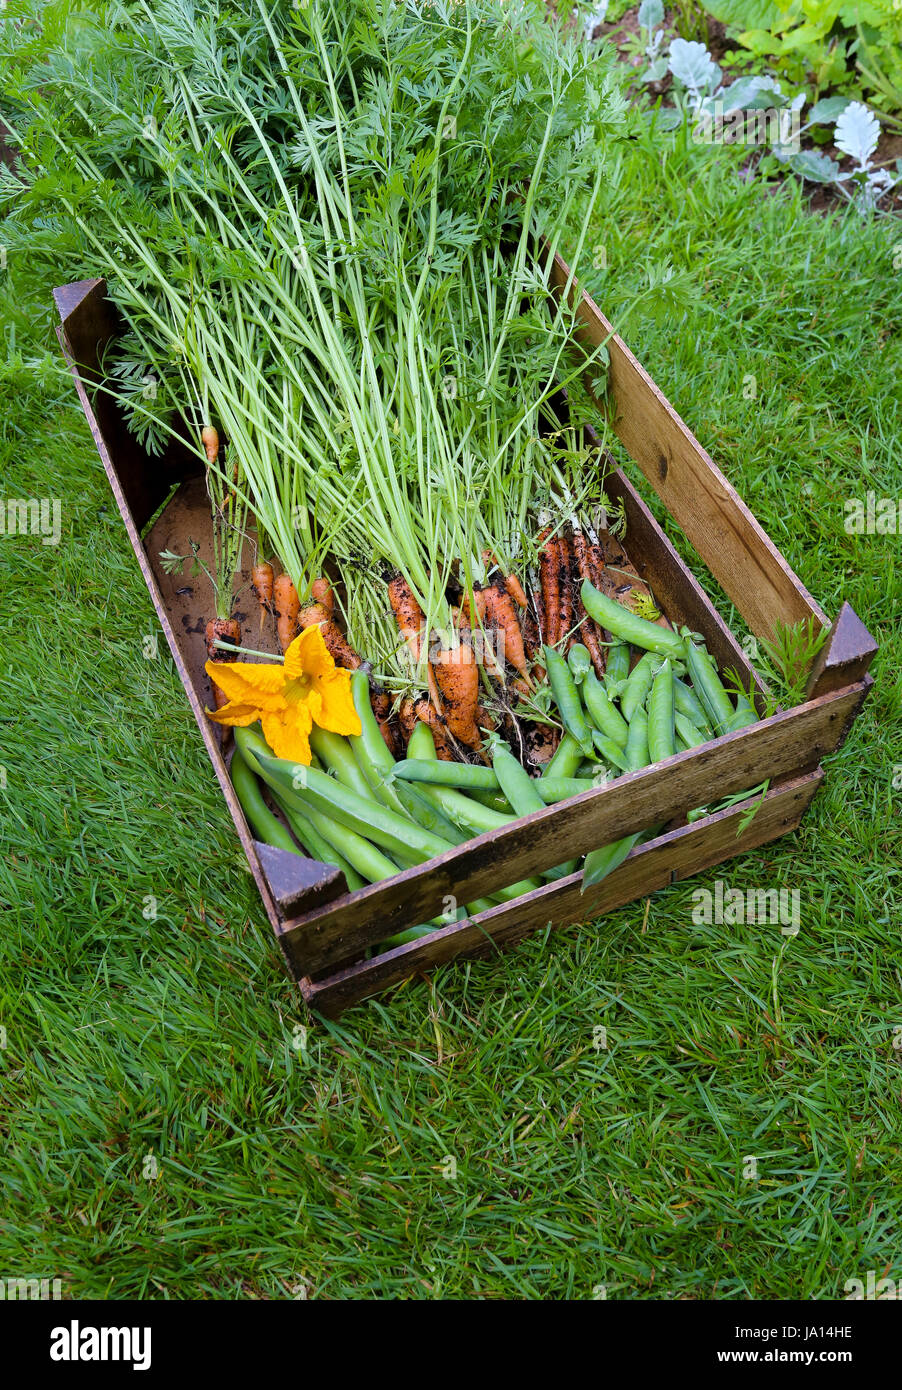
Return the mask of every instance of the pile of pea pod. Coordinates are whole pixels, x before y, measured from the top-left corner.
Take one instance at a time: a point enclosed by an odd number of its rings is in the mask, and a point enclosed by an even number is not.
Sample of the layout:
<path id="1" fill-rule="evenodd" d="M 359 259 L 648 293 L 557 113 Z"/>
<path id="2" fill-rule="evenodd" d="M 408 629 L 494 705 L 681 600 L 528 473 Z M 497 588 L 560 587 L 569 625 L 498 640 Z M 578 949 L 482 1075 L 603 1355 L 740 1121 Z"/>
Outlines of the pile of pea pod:
<path id="1" fill-rule="evenodd" d="M 759 717 L 749 698 L 741 693 L 734 704 L 705 648 L 686 632 L 682 635 L 637 616 L 586 581 L 581 590 L 582 603 L 589 616 L 612 635 L 603 680 L 596 677 L 588 648 L 574 642 L 565 658 L 552 647 L 544 647 L 544 662 L 556 711 L 565 732 L 559 746 L 539 777 L 531 779 L 501 739 L 491 743 L 492 766 L 420 760 L 412 743 L 406 760 L 396 765 L 396 777 L 444 787 L 482 798 L 500 814 L 526 815 L 550 803 L 568 798 L 755 722 Z M 621 864 L 636 844 L 660 828 L 653 826 L 593 851 L 585 858 L 582 890 L 597 883 Z M 554 869 L 549 877 L 575 872 L 576 860 Z M 643 652 L 634 664 L 633 648 Z"/>

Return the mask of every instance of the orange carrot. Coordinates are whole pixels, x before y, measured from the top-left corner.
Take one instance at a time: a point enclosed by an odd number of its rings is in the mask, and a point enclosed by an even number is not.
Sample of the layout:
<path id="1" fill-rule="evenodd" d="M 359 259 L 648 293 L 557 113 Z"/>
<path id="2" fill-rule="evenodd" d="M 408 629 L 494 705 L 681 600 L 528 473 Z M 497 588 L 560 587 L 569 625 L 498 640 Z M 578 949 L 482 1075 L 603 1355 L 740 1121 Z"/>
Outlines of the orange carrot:
<path id="1" fill-rule="evenodd" d="M 560 626 L 556 641 L 567 641 L 563 651 L 569 651 L 571 642 L 578 641 L 570 630 L 573 626 L 574 614 L 574 603 L 573 580 L 570 571 L 573 564 L 573 552 L 568 535 L 564 533 L 560 539 L 560 562 L 557 574 L 560 590 Z"/>
<path id="2" fill-rule="evenodd" d="M 228 641 L 237 646 L 241 644 L 242 632 L 240 622 L 235 619 L 223 619 L 217 618 L 206 623 L 205 635 L 208 660 L 215 663 L 236 661 L 239 653 L 232 654 L 214 645 L 217 640 Z M 213 692 L 215 707 L 218 710 L 228 703 L 228 698 L 213 681 Z"/>
<path id="3" fill-rule="evenodd" d="M 440 712 L 454 738 L 472 749 L 481 745 L 481 736 L 476 722 L 479 690 L 479 670 L 472 647 L 466 641 L 454 646 L 441 649 L 434 661 L 430 662 L 441 701 Z"/>
<path id="4" fill-rule="evenodd" d="M 370 688 L 370 702 L 374 715 L 380 722 L 389 719 L 391 712 L 391 700 L 388 694 L 377 686 L 371 683 Z"/>
<path id="5" fill-rule="evenodd" d="M 519 621 L 510 592 L 507 588 L 494 583 L 485 590 L 487 621 L 500 633 L 502 641 L 501 657 L 503 662 L 509 662 L 519 674 L 529 683 L 529 673 Z"/>
<path id="6" fill-rule="evenodd" d="M 432 731 L 438 758 L 443 761 L 454 760 L 453 750 L 448 738 L 447 730 L 433 704 L 427 697 L 421 696 L 414 702 L 409 702 L 414 719 L 426 723 Z M 411 725 L 411 731 L 415 725 Z"/>
<path id="7" fill-rule="evenodd" d="M 260 628 L 262 628 L 265 615 L 273 613 L 273 598 L 274 576 L 273 566 L 267 562 L 261 562 L 253 566 L 251 573 L 252 582 L 260 607 Z"/>
<path id="8" fill-rule="evenodd" d="M 315 601 L 322 604 L 331 616 L 334 611 L 334 595 L 330 581 L 325 577 L 319 577 L 313 583 L 311 587 L 312 596 Z"/>
<path id="9" fill-rule="evenodd" d="M 424 619 L 422 612 L 406 580 L 399 572 L 388 584 L 389 599 L 399 632 L 408 647 L 413 666 L 419 665 L 422 647 Z"/>
<path id="10" fill-rule="evenodd" d="M 583 618 L 578 633 L 589 652 L 596 673 L 599 678 L 604 674 L 606 663 L 605 658 L 600 642 L 600 633 L 594 622 L 583 610 Z M 593 572 L 587 539 L 582 530 L 577 528 L 573 531 L 572 544 L 580 579 L 587 579 L 594 584 Z"/>
<path id="11" fill-rule="evenodd" d="M 504 585 L 511 597 L 517 605 L 523 608 L 527 608 L 527 597 L 517 576 L 512 573 L 503 578 Z M 483 563 L 489 568 L 496 566 L 498 562 L 494 554 L 485 549 L 482 553 Z"/>
<path id="12" fill-rule="evenodd" d="M 216 462 L 219 452 L 219 436 L 217 430 L 211 425 L 206 425 L 202 430 L 201 435 L 201 439 L 205 452 L 208 463 L 212 464 Z"/>
<path id="13" fill-rule="evenodd" d="M 277 618 L 277 631 L 280 648 L 284 652 L 297 634 L 298 628 L 299 601 L 295 586 L 287 574 L 282 574 L 274 581 L 273 595 Z"/>
<path id="14" fill-rule="evenodd" d="M 301 630 L 317 625 L 321 628 L 325 644 L 337 665 L 350 670 L 357 669 L 363 661 L 350 645 L 335 620 L 330 616 L 330 612 L 322 602 L 316 601 L 305 606 L 298 614 L 298 625 Z"/>
<path id="15" fill-rule="evenodd" d="M 480 628 L 484 630 L 487 624 L 488 611 L 487 606 L 489 592 L 493 591 L 490 586 L 486 589 L 474 589 L 472 606 L 466 599 L 459 610 L 451 608 L 452 619 L 465 640 L 472 642 L 472 625 L 469 615 L 474 607 L 477 613 Z M 504 672 L 497 660 L 488 634 L 480 631 L 480 653 L 482 664 L 488 673 L 500 682 L 504 683 Z M 430 683 L 430 690 L 434 702 L 439 705 L 433 683 Z"/>
<path id="16" fill-rule="evenodd" d="M 539 556 L 540 581 L 544 622 L 541 638 L 548 646 L 555 646 L 560 636 L 560 539 L 555 537 L 545 541 Z M 540 537 L 542 541 L 548 533 L 547 528 Z"/>
<path id="17" fill-rule="evenodd" d="M 413 700 L 406 696 L 400 703 L 398 713 L 399 721 L 405 746 L 408 742 L 416 725 L 416 715 Z"/>

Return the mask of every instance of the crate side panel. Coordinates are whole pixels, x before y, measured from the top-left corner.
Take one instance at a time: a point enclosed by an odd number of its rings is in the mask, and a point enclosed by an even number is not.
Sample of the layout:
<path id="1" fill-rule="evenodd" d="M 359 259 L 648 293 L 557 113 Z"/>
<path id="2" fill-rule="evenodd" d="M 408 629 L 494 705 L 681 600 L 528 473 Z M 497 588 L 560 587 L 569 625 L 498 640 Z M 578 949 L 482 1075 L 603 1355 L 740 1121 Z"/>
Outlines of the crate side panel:
<path id="1" fill-rule="evenodd" d="M 871 683 L 867 680 L 657 764 L 522 819 L 505 828 L 485 834 L 387 882 L 360 889 L 349 901 L 285 924 L 280 933 L 297 975 L 309 975 L 359 956 L 367 945 L 439 914 L 449 894 L 464 904 L 630 833 L 674 818 L 717 797 L 738 793 L 769 778 L 774 782 L 812 770 L 841 742 Z"/>
<path id="2" fill-rule="evenodd" d="M 121 497 L 138 532 L 143 528 L 177 482 L 190 471 L 197 471 L 198 464 L 190 461 L 184 447 L 173 442 L 158 456 L 150 456 L 129 431 L 112 397 L 97 387 L 101 380 L 103 352 L 121 329 L 116 307 L 106 298 L 106 281 L 99 279 L 58 287 L 53 294 L 62 319 L 58 334 L 73 375 L 84 412 L 118 502 Z"/>
<path id="3" fill-rule="evenodd" d="M 824 627 L 830 622 L 737 493 L 589 296 L 583 291 L 575 308 L 579 321 L 577 336 L 591 346 L 606 343 L 610 359 L 607 402 L 614 431 L 726 593 L 758 637 L 773 637 L 775 623 L 793 624 L 812 616 Z M 570 268 L 556 255 L 551 278 L 561 293 L 570 279 Z"/>
<path id="4" fill-rule="evenodd" d="M 460 956 L 487 956 L 508 947 L 534 931 L 583 923 L 590 926 L 600 915 L 724 861 L 795 830 L 824 776 L 819 769 L 770 792 L 745 830 L 736 835 L 748 802 L 639 846 L 615 872 L 584 895 L 580 894 L 580 874 L 548 886 L 513 903 L 502 905 L 471 920 L 440 930 L 433 935 L 346 969 L 318 982 L 303 980 L 303 990 L 308 1006 L 328 1016 L 335 1016 L 354 1003 Z"/>

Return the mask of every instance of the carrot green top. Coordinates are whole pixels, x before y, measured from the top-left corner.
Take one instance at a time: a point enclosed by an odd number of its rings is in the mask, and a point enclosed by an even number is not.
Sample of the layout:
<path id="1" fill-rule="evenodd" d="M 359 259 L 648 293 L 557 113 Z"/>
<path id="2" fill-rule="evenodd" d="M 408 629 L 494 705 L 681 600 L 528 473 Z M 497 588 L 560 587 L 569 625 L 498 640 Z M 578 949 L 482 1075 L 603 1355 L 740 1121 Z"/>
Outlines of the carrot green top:
<path id="1" fill-rule="evenodd" d="M 244 727 L 261 720 L 264 736 L 277 757 L 307 765 L 311 763 L 310 732 L 314 724 L 340 735 L 360 735 L 362 726 L 354 708 L 349 672 L 336 667 L 318 626 L 311 626 L 294 639 L 286 650 L 283 664 L 207 662 L 206 671 L 228 698 L 229 703 L 217 711 L 206 710 L 209 719 L 221 724 Z"/>

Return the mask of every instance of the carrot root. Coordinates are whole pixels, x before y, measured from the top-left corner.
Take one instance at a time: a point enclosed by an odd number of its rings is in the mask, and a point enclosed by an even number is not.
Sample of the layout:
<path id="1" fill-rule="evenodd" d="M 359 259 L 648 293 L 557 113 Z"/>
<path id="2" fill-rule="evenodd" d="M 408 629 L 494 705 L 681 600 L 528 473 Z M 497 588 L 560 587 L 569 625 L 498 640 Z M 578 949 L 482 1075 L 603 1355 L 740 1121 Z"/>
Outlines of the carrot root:
<path id="1" fill-rule="evenodd" d="M 216 640 L 228 641 L 237 646 L 241 644 L 242 631 L 240 622 L 235 619 L 217 619 L 210 620 L 206 625 L 205 634 L 208 661 L 216 663 L 232 662 L 238 659 L 238 653 L 232 654 L 216 646 Z M 215 682 L 212 682 L 215 709 L 219 710 L 228 702 L 228 698 Z"/>
<path id="2" fill-rule="evenodd" d="M 274 580 L 273 595 L 277 618 L 277 632 L 280 648 L 284 652 L 297 635 L 298 627 L 299 602 L 295 585 L 287 574 L 283 574 Z"/>

